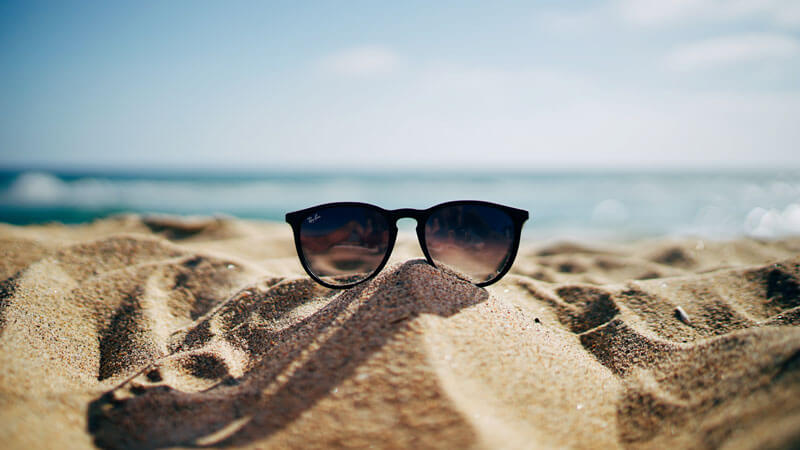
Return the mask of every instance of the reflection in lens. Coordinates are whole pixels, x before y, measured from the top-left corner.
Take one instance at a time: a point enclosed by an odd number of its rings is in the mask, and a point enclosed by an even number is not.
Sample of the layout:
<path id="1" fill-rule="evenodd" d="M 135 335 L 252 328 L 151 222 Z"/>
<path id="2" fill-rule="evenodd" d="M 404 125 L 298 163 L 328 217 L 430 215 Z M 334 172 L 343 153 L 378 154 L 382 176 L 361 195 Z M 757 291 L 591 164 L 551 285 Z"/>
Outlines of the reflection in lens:
<path id="1" fill-rule="evenodd" d="M 377 211 L 370 208 L 355 206 L 336 206 L 317 210 L 303 219 L 300 229 L 300 239 L 302 251 L 308 267 L 318 277 L 332 285 L 347 285 L 361 281 L 373 274 L 385 257 L 389 242 L 389 226 L 384 217 Z"/>
<path id="2" fill-rule="evenodd" d="M 456 205 L 441 208 L 431 215 L 425 225 L 425 237 L 427 249 L 436 266 L 448 269 L 474 283 L 483 283 L 494 279 L 507 265 L 515 238 L 515 231 L 513 221 L 504 211 L 490 206 L 480 205 Z"/>

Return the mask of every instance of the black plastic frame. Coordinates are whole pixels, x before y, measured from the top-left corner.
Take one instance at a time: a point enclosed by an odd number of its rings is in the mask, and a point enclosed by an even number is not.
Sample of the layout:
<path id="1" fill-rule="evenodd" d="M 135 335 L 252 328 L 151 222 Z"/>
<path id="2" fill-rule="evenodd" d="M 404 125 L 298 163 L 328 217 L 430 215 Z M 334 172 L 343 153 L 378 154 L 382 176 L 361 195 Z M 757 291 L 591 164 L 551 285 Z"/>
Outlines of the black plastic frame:
<path id="1" fill-rule="evenodd" d="M 505 212 L 512 220 L 514 227 L 515 239 L 512 246 L 510 255 L 504 267 L 494 278 L 487 281 L 474 284 L 479 287 L 488 286 L 498 281 L 510 270 L 516 257 L 521 239 L 521 233 L 524 222 L 529 219 L 528 211 L 485 201 L 469 200 L 459 200 L 439 204 L 427 209 L 422 210 L 407 208 L 387 210 L 371 204 L 356 202 L 340 202 L 323 204 L 285 214 L 286 222 L 290 224 L 293 230 L 296 251 L 306 272 L 317 282 L 326 287 L 336 289 L 347 289 L 369 280 L 376 276 L 383 269 L 390 258 L 397 236 L 398 231 L 396 223 L 400 218 L 413 218 L 417 221 L 416 232 L 421 249 L 428 263 L 436 268 L 436 266 L 427 249 L 424 227 L 429 217 L 438 210 L 447 207 L 463 205 L 471 205 L 493 207 Z M 333 285 L 322 280 L 311 271 L 308 265 L 302 248 L 300 239 L 301 225 L 306 217 L 321 209 L 333 207 L 355 207 L 363 207 L 376 211 L 385 218 L 389 227 L 389 239 L 386 254 L 382 261 L 372 274 L 360 281 L 346 285 Z"/>

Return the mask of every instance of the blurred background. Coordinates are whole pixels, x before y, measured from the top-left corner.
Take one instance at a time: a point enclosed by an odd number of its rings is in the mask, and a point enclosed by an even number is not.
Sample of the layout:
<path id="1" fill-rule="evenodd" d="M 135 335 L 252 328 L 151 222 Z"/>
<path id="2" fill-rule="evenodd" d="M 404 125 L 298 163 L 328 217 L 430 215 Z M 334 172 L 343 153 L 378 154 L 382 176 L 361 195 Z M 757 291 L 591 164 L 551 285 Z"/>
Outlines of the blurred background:
<path id="1" fill-rule="evenodd" d="M 441 201 L 465 198 L 485 199 L 531 210 L 534 220 L 525 227 L 528 237 L 594 237 L 625 239 L 661 235 L 692 235 L 723 239 L 742 235 L 770 238 L 800 233 L 800 3 L 796 0 L 600 0 L 596 1 L 444 2 L 156 2 L 1 2 L 0 13 L 0 221 L 22 224 L 52 221 L 81 222 L 121 212 L 227 215 L 281 221 L 285 212 L 329 201 L 367 201 L 386 207 L 427 207 Z"/>

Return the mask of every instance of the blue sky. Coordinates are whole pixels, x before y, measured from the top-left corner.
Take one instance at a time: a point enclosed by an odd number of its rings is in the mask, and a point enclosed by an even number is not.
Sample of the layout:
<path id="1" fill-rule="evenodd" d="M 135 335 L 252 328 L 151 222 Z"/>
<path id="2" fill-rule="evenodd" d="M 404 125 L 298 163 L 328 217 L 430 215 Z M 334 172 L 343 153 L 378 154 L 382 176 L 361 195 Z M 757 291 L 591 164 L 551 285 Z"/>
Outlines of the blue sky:
<path id="1" fill-rule="evenodd" d="M 221 168 L 279 169 L 284 168 L 634 168 L 799 167 L 800 156 L 800 3 L 796 0 L 622 0 L 567 2 L 270 2 L 6 2 L 0 3 L 0 157 L 2 166 Z"/>

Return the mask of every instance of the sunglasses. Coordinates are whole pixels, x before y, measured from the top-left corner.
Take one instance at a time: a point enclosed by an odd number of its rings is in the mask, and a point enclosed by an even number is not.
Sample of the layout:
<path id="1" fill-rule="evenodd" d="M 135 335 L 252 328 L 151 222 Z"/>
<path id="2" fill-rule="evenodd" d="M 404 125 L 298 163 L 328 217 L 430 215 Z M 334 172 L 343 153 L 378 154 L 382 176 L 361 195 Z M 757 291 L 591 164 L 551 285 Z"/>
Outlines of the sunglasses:
<path id="1" fill-rule="evenodd" d="M 480 287 L 489 285 L 499 280 L 511 268 L 517 252 L 523 224 L 530 217 L 527 211 L 488 202 L 463 200 L 443 203 L 424 210 L 408 209 L 386 210 L 370 204 L 350 202 L 324 204 L 286 214 L 286 221 L 292 226 L 297 253 L 305 270 L 315 281 L 329 288 L 349 288 L 372 278 L 382 270 L 390 257 L 398 232 L 396 222 L 401 218 L 414 218 L 417 222 L 416 232 L 422 250 L 429 264 L 450 272 Z"/>

